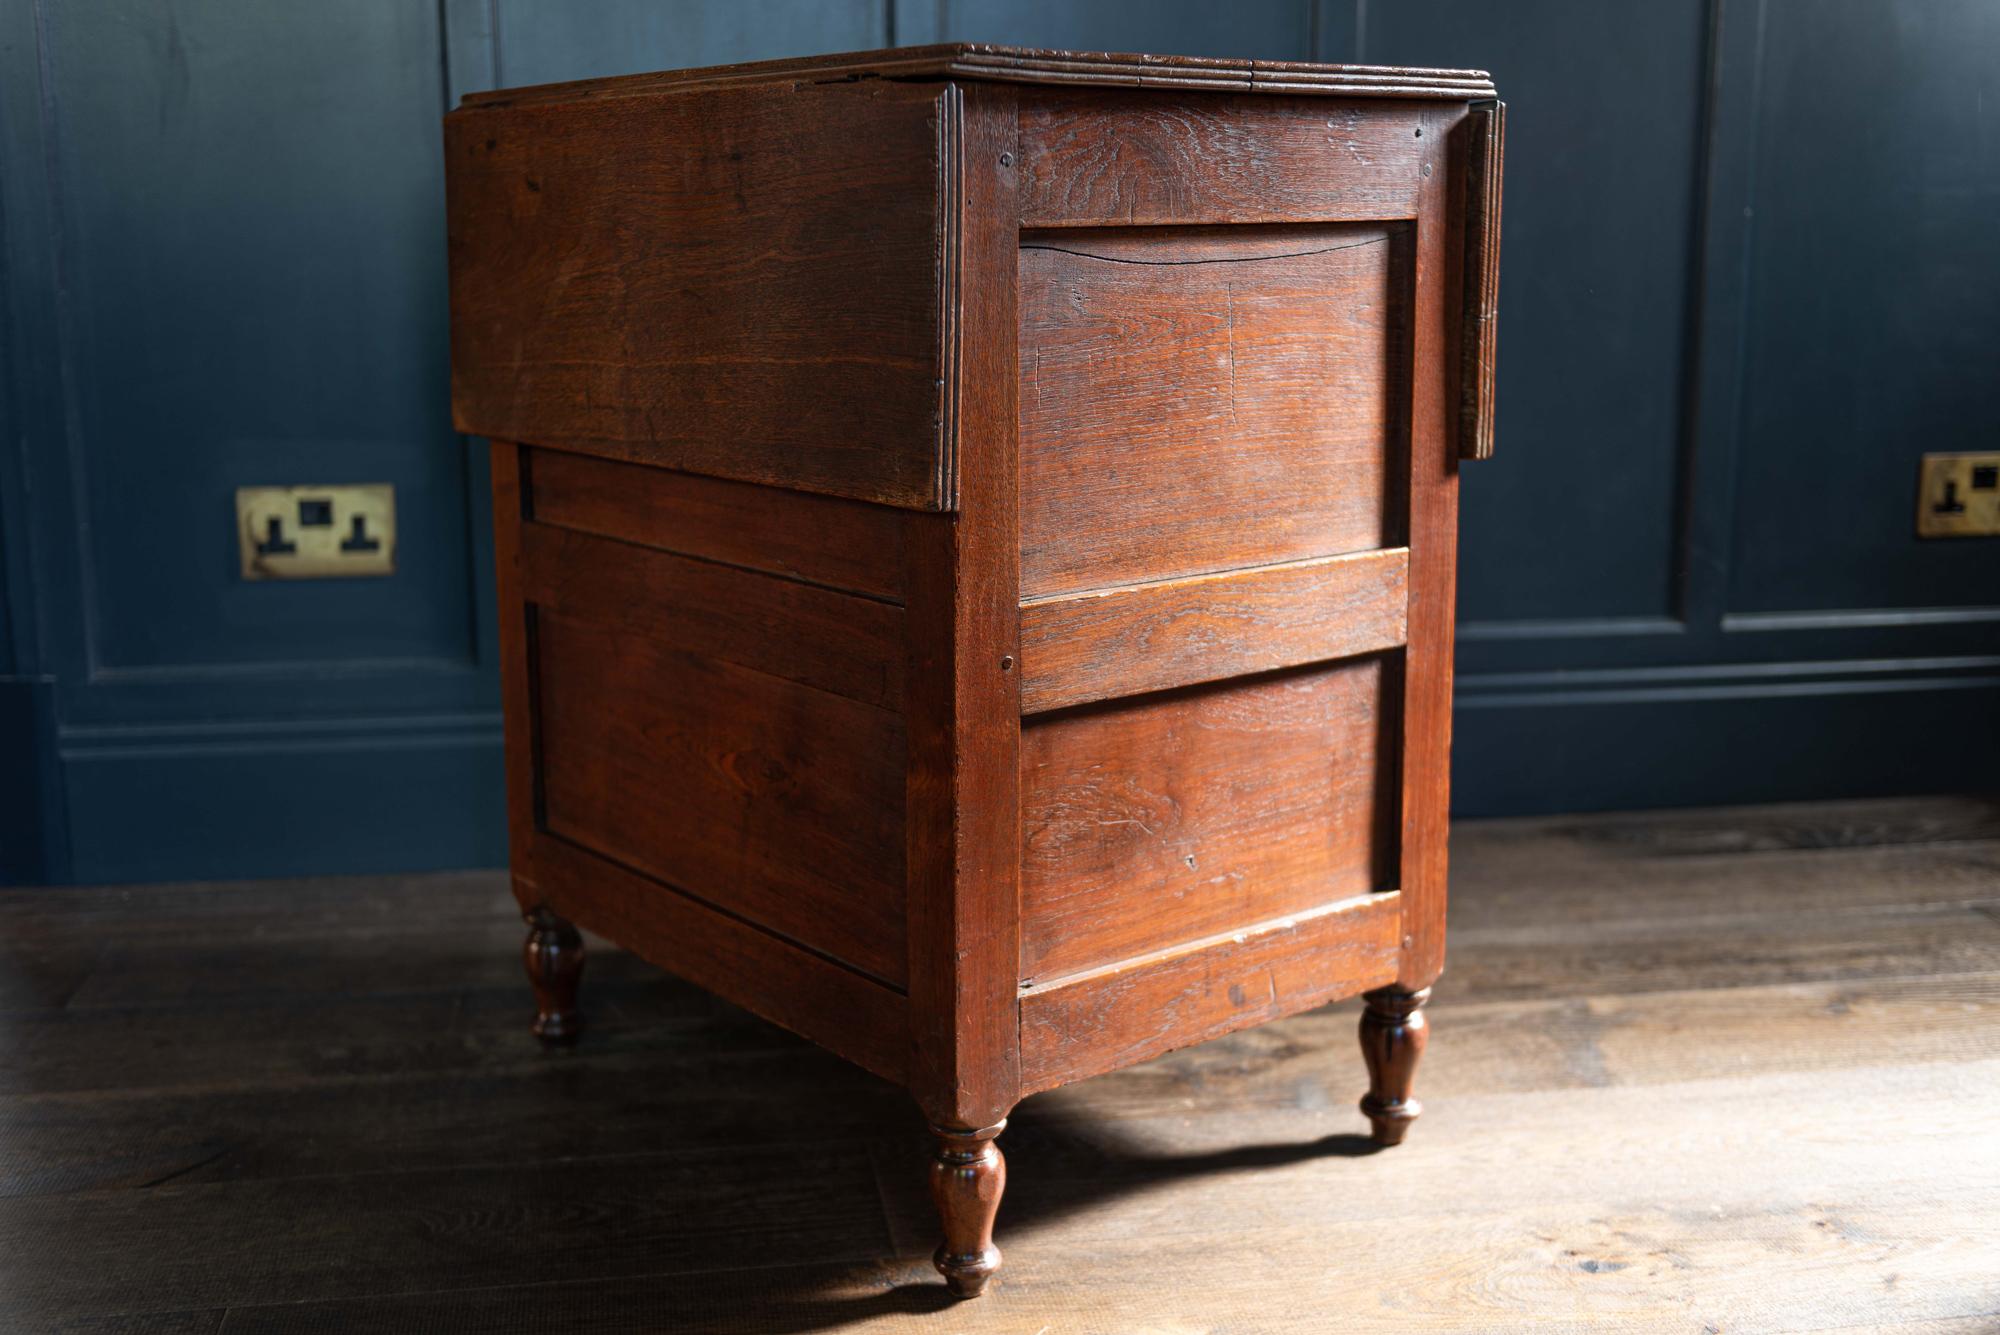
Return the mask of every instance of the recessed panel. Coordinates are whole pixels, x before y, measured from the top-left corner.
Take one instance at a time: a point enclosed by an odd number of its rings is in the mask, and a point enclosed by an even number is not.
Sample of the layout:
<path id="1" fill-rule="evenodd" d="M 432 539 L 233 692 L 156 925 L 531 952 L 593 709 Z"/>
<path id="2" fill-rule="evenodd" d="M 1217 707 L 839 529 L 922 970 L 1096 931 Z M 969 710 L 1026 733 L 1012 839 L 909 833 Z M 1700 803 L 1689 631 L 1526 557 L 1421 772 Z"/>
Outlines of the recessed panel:
<path id="1" fill-rule="evenodd" d="M 1399 535 L 1396 475 L 1403 471 L 1403 232 L 1393 226 L 1145 228 L 1029 233 L 1019 253 L 1022 593 L 1030 597 L 1395 545 Z"/>
<path id="2" fill-rule="evenodd" d="M 1042 981 L 1393 886 L 1394 765 L 1393 656 L 1374 656 L 1029 719 L 1022 736 L 1022 979 Z"/>
<path id="3" fill-rule="evenodd" d="M 761 672 L 667 647 L 638 627 L 621 627 L 541 612 L 534 643 L 543 828 L 733 914 L 899 986 L 907 976 L 903 910 L 904 727 L 899 715 Z"/>

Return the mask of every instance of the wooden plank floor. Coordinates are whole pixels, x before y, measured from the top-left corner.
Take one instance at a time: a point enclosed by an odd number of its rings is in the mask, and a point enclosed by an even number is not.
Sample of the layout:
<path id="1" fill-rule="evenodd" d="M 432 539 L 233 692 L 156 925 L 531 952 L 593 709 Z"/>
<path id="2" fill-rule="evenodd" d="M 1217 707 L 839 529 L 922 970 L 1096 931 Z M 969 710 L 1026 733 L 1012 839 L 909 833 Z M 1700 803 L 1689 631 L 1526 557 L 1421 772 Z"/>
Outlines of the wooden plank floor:
<path id="1" fill-rule="evenodd" d="M 1366 1153 L 1352 1004 L 1330 1008 L 1029 1100 L 1004 1139 L 1013 1179 L 1000 1221 L 1007 1268 L 986 1300 L 949 1306 L 930 1271 L 923 1129 L 904 1095 L 597 942 L 585 983 L 594 1026 L 575 1052 L 542 1053 L 526 1034 L 517 927 L 497 874 L 0 894 L 0 1331 L 194 1335 L 327 1332 L 1004 1332 L 1034 1335 L 1399 1331 L 2000 1331 L 2000 803 L 1964 798 L 1466 825 L 1455 836 L 1452 952 L 1419 1089 L 1429 1108 L 1402 1149 Z"/>

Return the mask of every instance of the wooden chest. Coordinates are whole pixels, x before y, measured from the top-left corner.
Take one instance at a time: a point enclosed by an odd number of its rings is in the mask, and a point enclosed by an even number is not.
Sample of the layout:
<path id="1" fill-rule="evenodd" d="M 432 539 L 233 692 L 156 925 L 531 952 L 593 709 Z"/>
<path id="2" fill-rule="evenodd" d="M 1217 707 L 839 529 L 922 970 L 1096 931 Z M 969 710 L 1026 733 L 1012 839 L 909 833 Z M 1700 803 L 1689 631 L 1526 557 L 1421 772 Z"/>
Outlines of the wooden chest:
<path id="1" fill-rule="evenodd" d="M 936 1260 L 956 1293 L 976 1294 L 999 1263 L 991 1233 L 1005 1172 L 994 1138 L 1022 1096 L 1362 991 L 1374 1134 L 1393 1144 L 1409 1124 L 1425 994 L 1442 967 L 1457 464 L 1490 449 L 1502 109 L 1482 73 L 1056 53 L 952 45 L 478 94 L 447 118 L 455 417 L 459 430 L 492 439 L 514 876 L 545 1038 L 574 1035 L 581 925 L 912 1090 L 940 1137 L 932 1176 L 946 1235 Z"/>

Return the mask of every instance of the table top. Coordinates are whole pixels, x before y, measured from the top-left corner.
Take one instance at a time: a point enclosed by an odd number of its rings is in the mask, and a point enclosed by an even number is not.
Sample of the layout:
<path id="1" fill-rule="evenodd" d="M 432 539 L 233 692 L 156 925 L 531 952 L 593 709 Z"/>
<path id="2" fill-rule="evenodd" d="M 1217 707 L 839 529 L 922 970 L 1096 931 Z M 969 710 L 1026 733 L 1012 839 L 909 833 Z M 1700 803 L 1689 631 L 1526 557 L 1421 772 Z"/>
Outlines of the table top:
<path id="1" fill-rule="evenodd" d="M 465 106 L 606 99 L 696 87 L 783 82 L 810 76 L 817 80 L 873 78 L 924 79 L 948 78 L 1020 83 L 1401 99 L 1474 100 L 1496 95 L 1489 75 L 1483 71 L 1329 64 L 1183 56 L 1056 51 L 971 43 L 953 43 L 680 70 L 475 93 L 462 99 Z"/>

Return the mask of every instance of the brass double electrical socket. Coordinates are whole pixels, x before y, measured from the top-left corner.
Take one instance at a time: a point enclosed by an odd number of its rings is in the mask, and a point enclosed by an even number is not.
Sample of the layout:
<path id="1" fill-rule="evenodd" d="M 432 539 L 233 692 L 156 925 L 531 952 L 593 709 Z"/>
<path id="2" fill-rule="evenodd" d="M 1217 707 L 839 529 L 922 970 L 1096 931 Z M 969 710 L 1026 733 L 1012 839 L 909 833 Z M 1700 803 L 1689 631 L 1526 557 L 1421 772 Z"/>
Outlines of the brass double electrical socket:
<path id="1" fill-rule="evenodd" d="M 396 536 L 394 489 L 389 483 L 334 486 L 244 487 L 235 493 L 242 578 L 249 580 L 386 576 L 394 573 Z"/>
<path id="2" fill-rule="evenodd" d="M 2000 536 L 2000 453 L 1927 454 L 1922 457 L 1917 514 L 1918 537 Z"/>

